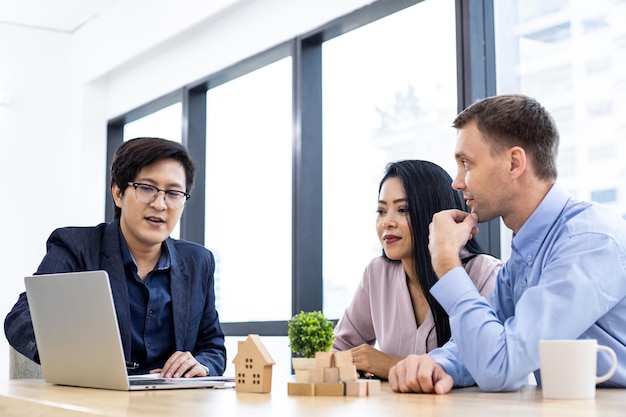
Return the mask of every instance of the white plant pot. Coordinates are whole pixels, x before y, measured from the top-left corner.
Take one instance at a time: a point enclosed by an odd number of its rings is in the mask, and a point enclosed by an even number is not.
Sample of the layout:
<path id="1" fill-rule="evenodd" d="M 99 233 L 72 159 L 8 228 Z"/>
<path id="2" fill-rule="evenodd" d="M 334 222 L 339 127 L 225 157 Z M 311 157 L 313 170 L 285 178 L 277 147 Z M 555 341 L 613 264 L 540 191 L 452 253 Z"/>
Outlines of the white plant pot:
<path id="1" fill-rule="evenodd" d="M 292 358 L 292 365 L 294 370 L 296 382 L 304 382 L 304 383 L 308 382 L 308 377 L 309 369 L 314 368 L 316 363 L 315 358 L 306 358 L 299 357 L 295 358 Z"/>

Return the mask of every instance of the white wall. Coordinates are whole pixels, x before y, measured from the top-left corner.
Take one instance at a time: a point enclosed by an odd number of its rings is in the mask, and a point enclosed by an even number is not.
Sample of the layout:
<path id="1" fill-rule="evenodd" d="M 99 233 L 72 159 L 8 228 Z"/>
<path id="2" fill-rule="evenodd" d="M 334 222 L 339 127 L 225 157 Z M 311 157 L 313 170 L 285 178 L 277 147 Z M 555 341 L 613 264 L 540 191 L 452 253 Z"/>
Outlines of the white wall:
<path id="1" fill-rule="evenodd" d="M 370 0 L 127 0 L 71 35 L 0 24 L 0 175 L 2 186 L 3 237 L 0 241 L 0 257 L 2 288 L 0 295 L 0 317 L 4 318 L 23 289 L 23 277 L 35 271 L 45 252 L 45 240 L 54 228 L 70 225 L 95 225 L 104 219 L 104 196 L 102 187 L 106 179 L 106 121 L 113 117 L 270 47 L 316 28 L 333 19 L 368 4 Z M 8 377 L 8 362 L 0 359 L 0 380 Z M 6 338 L 0 338 L 0 358 L 8 358 Z"/>
<path id="2" fill-rule="evenodd" d="M 0 257 L 2 288 L 0 295 L 0 317 L 4 318 L 23 289 L 23 277 L 34 272 L 45 251 L 45 239 L 56 226 L 97 221 L 103 217 L 102 196 L 87 191 L 85 199 L 81 185 L 81 177 L 92 178 L 100 188 L 104 178 L 104 160 L 94 154 L 82 155 L 80 143 L 71 135 L 72 127 L 68 121 L 74 118 L 70 111 L 72 105 L 70 97 L 70 38 L 66 35 L 0 25 L 0 94 L 5 97 L 4 104 L 0 104 L 0 175 L 4 199 L 0 202 L 3 221 Z M 83 169 L 84 158 L 90 158 L 93 163 L 102 166 L 97 175 Z M 8 376 L 7 360 L 0 360 L 0 379 Z M 6 339 L 1 337 L 0 358 L 8 358 Z"/>

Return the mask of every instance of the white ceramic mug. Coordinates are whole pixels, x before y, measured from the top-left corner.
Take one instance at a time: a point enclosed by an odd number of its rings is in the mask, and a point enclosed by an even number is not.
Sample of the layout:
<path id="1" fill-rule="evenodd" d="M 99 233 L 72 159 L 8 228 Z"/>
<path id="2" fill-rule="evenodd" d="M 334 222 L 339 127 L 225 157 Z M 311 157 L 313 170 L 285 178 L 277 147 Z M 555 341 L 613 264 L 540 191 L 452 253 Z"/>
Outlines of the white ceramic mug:
<path id="1" fill-rule="evenodd" d="M 615 352 L 607 346 L 598 345 L 596 339 L 581 339 L 577 340 L 540 340 L 539 345 L 542 390 L 544 398 L 576 399 L 595 398 L 596 384 L 607 381 L 615 372 L 617 365 L 617 360 Z M 597 376 L 597 355 L 601 352 L 606 352 L 611 358 L 611 367 L 603 376 Z"/>

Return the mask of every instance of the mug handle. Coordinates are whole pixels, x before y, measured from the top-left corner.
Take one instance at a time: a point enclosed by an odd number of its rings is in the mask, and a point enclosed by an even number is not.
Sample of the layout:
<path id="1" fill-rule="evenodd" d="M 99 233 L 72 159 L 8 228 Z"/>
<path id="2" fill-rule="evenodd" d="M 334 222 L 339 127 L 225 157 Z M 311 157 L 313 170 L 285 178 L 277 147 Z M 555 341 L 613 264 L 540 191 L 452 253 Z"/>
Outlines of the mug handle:
<path id="1" fill-rule="evenodd" d="M 598 384 L 607 381 L 615 373 L 617 365 L 617 360 L 615 352 L 608 346 L 598 345 L 597 348 L 597 352 L 604 351 L 608 353 L 611 357 L 612 363 L 611 368 L 604 375 L 596 377 L 596 384 Z"/>

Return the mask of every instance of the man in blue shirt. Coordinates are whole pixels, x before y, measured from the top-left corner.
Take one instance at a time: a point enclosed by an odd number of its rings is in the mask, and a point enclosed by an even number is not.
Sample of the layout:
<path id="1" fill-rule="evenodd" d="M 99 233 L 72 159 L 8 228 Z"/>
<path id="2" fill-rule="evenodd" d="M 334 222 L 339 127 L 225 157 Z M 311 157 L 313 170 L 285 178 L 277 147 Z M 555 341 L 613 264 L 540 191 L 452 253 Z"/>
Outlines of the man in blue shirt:
<path id="1" fill-rule="evenodd" d="M 449 314 L 452 336 L 451 341 L 425 355 L 411 355 L 390 370 L 390 387 L 397 392 L 447 393 L 453 388 L 476 384 L 484 391 L 507 391 L 521 388 L 532 371 L 540 383 L 538 341 L 544 339 L 596 339 L 599 344 L 611 347 L 619 357 L 617 371 L 603 386 L 626 387 L 626 222 L 601 205 L 574 200 L 556 184 L 556 159 L 559 136 L 554 120 L 537 101 L 522 95 L 501 95 L 477 101 L 458 115 L 453 124 L 458 131 L 455 155 L 459 171 L 451 185 L 462 192 L 472 214 L 452 210 L 436 213 L 430 227 L 430 250 L 434 269 L 440 280 L 430 291 Z M 476 223 L 490 221 L 498 216 L 513 233 L 511 257 L 499 273 L 495 289 L 488 299 L 481 297 L 462 267 L 458 255 L 459 248 L 477 232 Z M 608 370 L 610 363 L 608 356 L 599 354 L 598 371 L 601 375 Z"/>
<path id="2" fill-rule="evenodd" d="M 226 364 L 224 337 L 215 305 L 214 282 L 215 261 L 212 253 L 201 245 L 168 237 L 180 219 L 194 182 L 195 166 L 187 150 L 180 143 L 158 138 L 136 138 L 123 143 L 115 153 L 111 168 L 111 190 L 114 203 L 115 220 L 92 227 L 68 227 L 55 230 L 48 239 L 47 252 L 36 273 L 45 274 L 76 271 L 103 270 L 108 272 L 126 360 L 131 365 L 130 373 L 157 373 L 165 377 L 190 377 L 223 374 Z M 11 346 L 34 361 L 40 362 L 26 294 L 22 293 L 5 320 L 5 333 Z"/>

